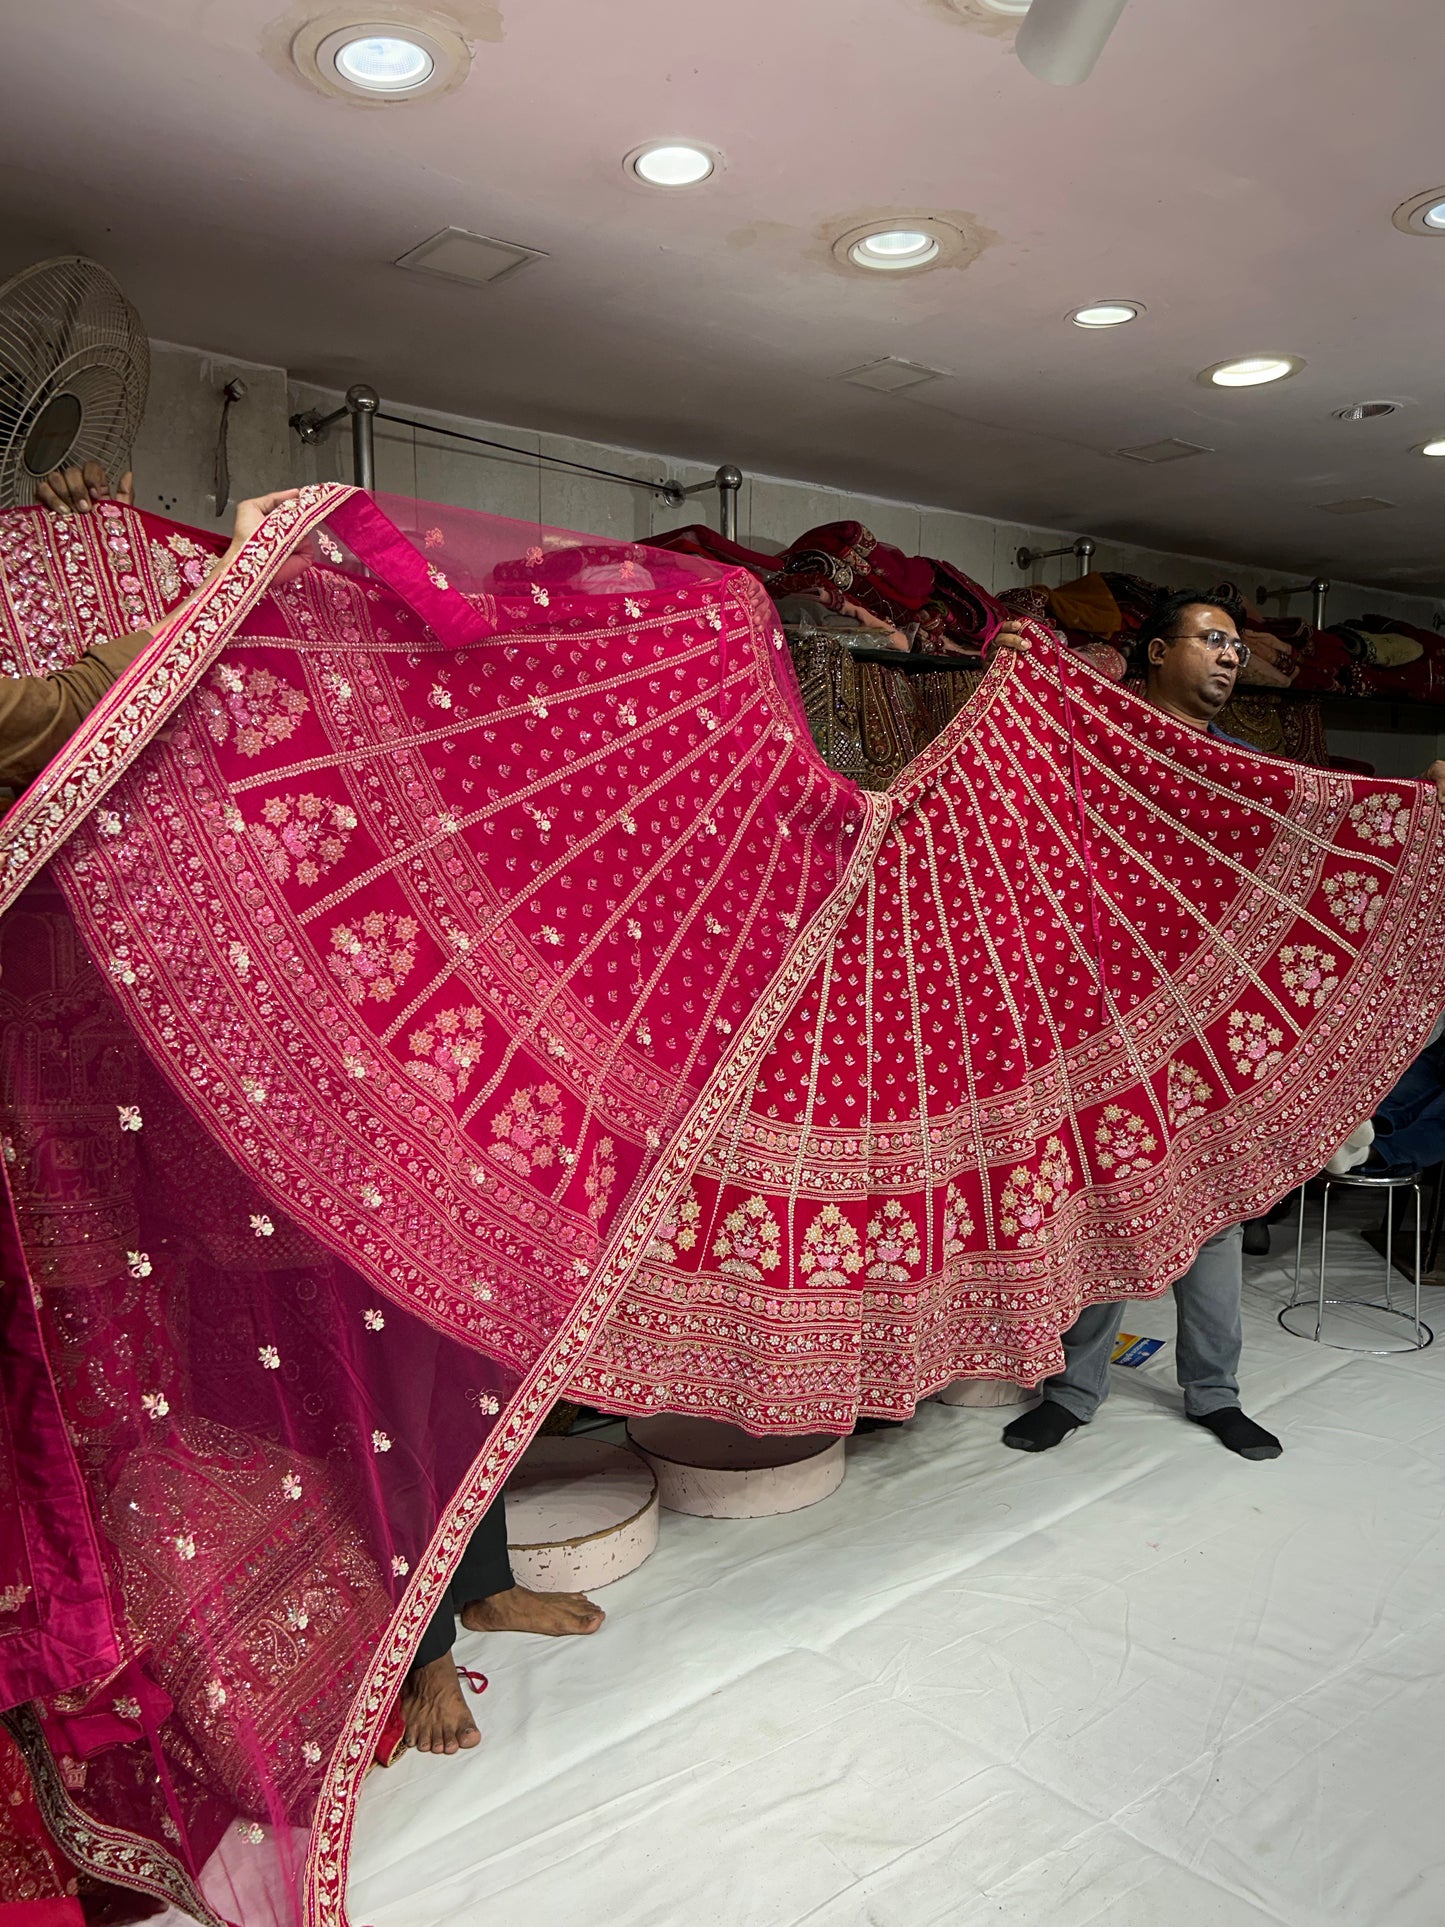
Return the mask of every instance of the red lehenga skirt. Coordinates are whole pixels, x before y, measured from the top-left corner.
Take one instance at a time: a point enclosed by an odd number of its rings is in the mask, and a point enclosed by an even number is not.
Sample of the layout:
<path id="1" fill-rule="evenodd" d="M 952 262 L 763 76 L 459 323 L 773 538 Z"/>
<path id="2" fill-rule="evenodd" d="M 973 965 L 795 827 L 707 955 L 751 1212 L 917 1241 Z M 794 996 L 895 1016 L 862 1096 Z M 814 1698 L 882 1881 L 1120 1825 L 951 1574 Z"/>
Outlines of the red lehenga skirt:
<path id="1" fill-rule="evenodd" d="M 1222 746 L 1173 723 L 1038 637 L 1029 658 L 999 662 L 966 710 L 885 795 L 863 794 L 813 752 L 770 605 L 740 570 L 331 488 L 303 491 L 158 639 L 0 826 L 5 1400 L 0 1437 L 0 1696 L 54 1833 L 75 1865 L 177 1902 L 205 1921 L 341 1924 L 354 1799 L 416 1642 L 477 1519 L 554 1400 L 570 1390 L 613 1411 L 691 1410 L 766 1431 L 849 1430 L 860 1412 L 895 1416 L 956 1375 L 1042 1378 L 1083 1303 L 1160 1290 L 1218 1227 L 1262 1210 L 1319 1164 L 1404 1069 L 1440 1007 L 1445 837 L 1425 786 L 1351 779 Z M 114 507 L 88 519 L 0 516 L 10 667 L 31 669 L 175 603 L 206 542 Z"/>

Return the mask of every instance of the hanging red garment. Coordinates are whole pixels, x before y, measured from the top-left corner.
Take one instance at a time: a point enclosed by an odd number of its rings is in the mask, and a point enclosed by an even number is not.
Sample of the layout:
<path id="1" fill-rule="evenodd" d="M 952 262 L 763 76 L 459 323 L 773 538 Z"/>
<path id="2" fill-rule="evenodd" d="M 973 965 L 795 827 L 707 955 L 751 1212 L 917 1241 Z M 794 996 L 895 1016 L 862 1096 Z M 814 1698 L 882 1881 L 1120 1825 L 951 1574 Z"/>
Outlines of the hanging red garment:
<path id="1" fill-rule="evenodd" d="M 48 1595 L 27 1595 L 38 1636 L 10 1721 L 76 1864 L 224 1921 L 341 1926 L 353 1800 L 414 1648 L 474 1523 L 554 1400 L 570 1388 L 615 1410 L 699 1410 L 770 1431 L 849 1429 L 860 1411 L 894 1416 L 958 1373 L 1037 1381 L 1082 1303 L 1161 1289 L 1215 1229 L 1265 1208 L 1334 1149 L 1415 1054 L 1441 1003 L 1445 846 L 1433 793 L 1254 757 L 1176 725 L 1036 634 L 1032 656 L 998 662 L 967 709 L 885 794 L 863 794 L 815 756 L 770 607 L 747 575 L 655 550 L 604 544 L 329 487 L 278 510 L 183 619 L 169 624 L 0 826 L 0 1049 L 18 1250 L 5 1292 L 30 1307 L 62 1423 L 35 1443 L 73 1466 L 72 1543 L 90 1543 L 115 1663 L 47 1636 Z M 51 612 L 18 640 L 30 656 L 114 570 L 108 528 L 146 555 L 148 518 L 117 509 L 91 527 L 15 516 Z M 20 1508 L 19 1556 L 56 1530 Z"/>

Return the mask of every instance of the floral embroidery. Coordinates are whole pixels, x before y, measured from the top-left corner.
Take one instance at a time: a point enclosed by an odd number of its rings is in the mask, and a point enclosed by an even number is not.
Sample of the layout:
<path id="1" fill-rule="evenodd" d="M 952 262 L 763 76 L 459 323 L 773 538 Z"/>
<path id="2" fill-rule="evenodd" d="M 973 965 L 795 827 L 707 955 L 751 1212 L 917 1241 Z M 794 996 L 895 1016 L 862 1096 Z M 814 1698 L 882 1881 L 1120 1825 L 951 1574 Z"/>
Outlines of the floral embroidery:
<path id="1" fill-rule="evenodd" d="M 274 1224 L 267 1214 L 250 1214 L 250 1227 L 254 1235 L 259 1238 L 269 1238 L 274 1235 Z"/>
<path id="2" fill-rule="evenodd" d="M 85 1788 L 89 1763 L 67 1754 L 61 1757 L 58 1763 L 61 1777 L 66 1787 L 74 1792 Z"/>
<path id="3" fill-rule="evenodd" d="M 220 744 L 228 739 L 233 724 L 236 731 L 236 748 L 242 756 L 254 757 L 292 737 L 309 707 L 308 697 L 265 668 L 242 668 L 224 661 L 212 672 L 208 686 L 199 691 L 196 699 L 211 737 Z"/>
<path id="4" fill-rule="evenodd" d="M 513 1093 L 507 1104 L 492 1118 L 490 1127 L 495 1141 L 491 1149 L 497 1160 L 525 1177 L 534 1167 L 543 1168 L 555 1162 L 563 1127 L 560 1111 L 560 1092 L 556 1084 L 548 1083 L 537 1087 L 528 1086 Z"/>
<path id="5" fill-rule="evenodd" d="M 214 1717 L 225 1705 L 228 1698 L 227 1690 L 221 1681 L 213 1678 L 206 1683 L 205 1694 L 208 1710 Z"/>
<path id="6" fill-rule="evenodd" d="M 124 1132 L 139 1132 L 142 1127 L 142 1113 L 137 1105 L 118 1105 L 119 1128 Z"/>
<path id="7" fill-rule="evenodd" d="M 430 705 L 441 710 L 450 710 L 453 706 L 453 698 L 450 691 L 442 684 L 438 682 L 433 684 L 429 690 L 427 699 Z"/>
<path id="8" fill-rule="evenodd" d="M 336 954 L 327 959 L 329 967 L 340 980 L 348 999 L 357 1005 L 369 997 L 381 1003 L 390 1002 L 415 965 L 418 924 L 415 918 L 374 910 L 361 917 L 359 925 L 339 925 L 331 931 L 331 943 Z"/>
<path id="9" fill-rule="evenodd" d="M 1204 1115 L 1213 1094 L 1212 1086 L 1196 1068 L 1174 1059 L 1169 1066 L 1167 1082 L 1167 1103 L 1171 1125 L 1176 1127 Z"/>
<path id="10" fill-rule="evenodd" d="M 377 1454 L 383 1454 L 389 1452 L 392 1446 L 391 1438 L 383 1431 L 378 1429 L 371 1434 L 371 1441 L 373 1452 Z"/>
<path id="11" fill-rule="evenodd" d="M 921 1252 L 916 1225 L 898 1199 L 889 1199 L 867 1225 L 867 1278 L 905 1283 L 911 1275 L 911 1269 L 921 1262 Z"/>
<path id="12" fill-rule="evenodd" d="M 1321 1008 L 1338 988 L 1337 959 L 1313 944 L 1283 946 L 1280 953 L 1283 984 L 1295 1003 L 1302 1007 Z"/>
<path id="13" fill-rule="evenodd" d="M 1228 1015 L 1228 1042 L 1237 1070 L 1243 1075 L 1258 1078 L 1282 1061 L 1283 1032 L 1279 1027 L 1269 1024 L 1264 1015 L 1233 1010 Z"/>
<path id="14" fill-rule="evenodd" d="M 264 1344 L 258 1348 L 258 1359 L 263 1368 L 269 1370 L 279 1369 L 281 1363 L 277 1347 L 273 1344 Z"/>
<path id="15" fill-rule="evenodd" d="M 1351 871 L 1345 871 L 1336 876 L 1328 876 L 1324 879 L 1323 890 L 1329 913 L 1345 932 L 1352 935 L 1373 930 L 1383 907 L 1379 883 L 1374 877 Z"/>
<path id="16" fill-rule="evenodd" d="M 12 1583 L 0 1589 L 0 1613 L 16 1613 L 31 1595 L 32 1589 L 28 1584 Z"/>
<path id="17" fill-rule="evenodd" d="M 446 1102 L 463 1094 L 483 1053 L 483 1036 L 486 1026 L 486 1013 L 481 1007 L 475 1005 L 444 1010 L 408 1036 L 408 1047 L 414 1060 L 406 1065 L 406 1073 Z"/>
<path id="18" fill-rule="evenodd" d="M 542 941 L 553 946 L 560 946 L 563 942 L 562 934 L 556 927 L 550 924 L 542 925 L 540 936 Z"/>
<path id="19" fill-rule="evenodd" d="M 727 1215 L 712 1249 L 724 1272 L 761 1282 L 764 1270 L 776 1269 L 780 1262 L 780 1232 L 777 1222 L 763 1197 L 754 1194 Z"/>
<path id="20" fill-rule="evenodd" d="M 1100 1169 L 1120 1179 L 1148 1169 L 1158 1148 L 1158 1140 L 1141 1116 L 1112 1104 L 1105 1107 L 1095 1135 L 1096 1161 Z"/>
<path id="21" fill-rule="evenodd" d="M 303 1742 L 300 1750 L 304 1761 L 309 1765 L 318 1765 L 322 1757 L 322 1751 L 319 1744 L 310 1740 Z"/>
<path id="22" fill-rule="evenodd" d="M 196 1545 L 194 1535 L 190 1534 L 183 1534 L 175 1537 L 173 1542 L 178 1553 L 183 1561 L 193 1561 L 196 1555 Z"/>
<path id="23" fill-rule="evenodd" d="M 598 1222 L 605 1211 L 608 1198 L 616 1178 L 616 1168 L 614 1159 L 615 1141 L 609 1136 L 599 1138 L 594 1151 L 590 1171 L 584 1185 L 584 1191 L 588 1201 L 588 1215 L 594 1223 Z"/>
<path id="24" fill-rule="evenodd" d="M 975 1230 L 972 1215 L 956 1181 L 950 1181 L 946 1190 L 942 1226 L 943 1256 L 950 1258 L 961 1256 L 969 1249 L 967 1241 Z"/>
<path id="25" fill-rule="evenodd" d="M 1020 1246 L 1027 1248 L 1042 1244 L 1044 1222 L 1050 1210 L 1057 1205 L 1072 1179 L 1071 1162 L 1059 1137 L 1051 1136 L 1047 1141 L 1037 1172 L 1031 1172 L 1027 1166 L 1016 1166 L 1010 1173 L 1001 1195 L 1000 1226 L 1005 1236 L 1015 1239 Z"/>
<path id="26" fill-rule="evenodd" d="M 242 1821 L 237 1824 L 237 1831 L 241 1839 L 249 1844 L 258 1845 L 263 1843 L 265 1838 L 264 1828 L 260 1823 L 253 1821 Z"/>
<path id="27" fill-rule="evenodd" d="M 1403 800 L 1396 792 L 1367 797 L 1353 805 L 1348 814 L 1348 820 L 1362 840 L 1386 849 L 1405 843 L 1410 814 Z"/>
<path id="28" fill-rule="evenodd" d="M 144 1393 L 141 1400 L 142 1407 L 148 1416 L 157 1419 L 167 1416 L 170 1408 L 165 1394 L 160 1392 Z"/>
<path id="29" fill-rule="evenodd" d="M 138 1699 L 130 1696 L 121 1696 L 113 1700 L 112 1707 L 118 1717 L 131 1721 L 139 1721 L 141 1717 L 141 1707 Z"/>
<path id="30" fill-rule="evenodd" d="M 501 1410 L 501 1404 L 496 1394 L 483 1390 L 475 1390 L 469 1394 L 471 1401 L 484 1416 L 498 1416 Z M 484 1298 L 490 1293 L 483 1293 Z"/>
<path id="31" fill-rule="evenodd" d="M 128 1251 L 127 1258 L 129 1274 L 132 1278 L 140 1280 L 150 1276 L 152 1272 L 152 1265 L 148 1254 L 142 1251 Z"/>
<path id="32" fill-rule="evenodd" d="M 391 1568 L 394 1576 L 401 1577 L 408 1575 L 410 1570 L 409 1562 L 403 1555 L 394 1555 L 391 1562 Z"/>
<path id="33" fill-rule="evenodd" d="M 300 1477 L 293 1471 L 286 1471 L 281 1478 L 281 1489 L 285 1498 L 290 1501 L 297 1501 L 301 1498 L 303 1489 Z"/>
<path id="34" fill-rule="evenodd" d="M 275 882 L 289 881 L 294 863 L 297 882 L 311 886 L 344 857 L 351 832 L 357 827 L 358 817 L 350 804 L 332 802 L 310 791 L 296 796 L 287 794 L 270 797 L 262 806 L 263 821 L 249 825 L 249 835 L 260 851 L 262 864 Z"/>
<path id="35" fill-rule="evenodd" d="M 233 968 L 243 977 L 248 974 L 251 966 L 250 953 L 242 943 L 233 940 L 229 945 L 228 958 Z"/>
<path id="36" fill-rule="evenodd" d="M 838 1289 L 846 1285 L 850 1276 L 861 1270 L 864 1262 L 857 1230 L 845 1219 L 837 1204 L 826 1204 L 815 1216 L 804 1233 L 798 1259 L 799 1269 L 808 1277 L 811 1284 L 821 1289 Z"/>
<path id="37" fill-rule="evenodd" d="M 102 834 L 111 837 L 121 835 L 124 823 L 119 813 L 110 809 L 100 809 L 95 812 L 95 819 Z"/>
<path id="38" fill-rule="evenodd" d="M 364 1325 L 371 1331 L 381 1331 L 385 1325 L 385 1317 L 381 1310 L 374 1308 L 370 1308 L 363 1312 Z"/>
<path id="39" fill-rule="evenodd" d="M 656 1226 L 645 1254 L 647 1260 L 654 1263 L 675 1263 L 678 1252 L 691 1250 L 696 1246 L 701 1206 L 690 1183 L 676 1200 L 664 1211 Z"/>

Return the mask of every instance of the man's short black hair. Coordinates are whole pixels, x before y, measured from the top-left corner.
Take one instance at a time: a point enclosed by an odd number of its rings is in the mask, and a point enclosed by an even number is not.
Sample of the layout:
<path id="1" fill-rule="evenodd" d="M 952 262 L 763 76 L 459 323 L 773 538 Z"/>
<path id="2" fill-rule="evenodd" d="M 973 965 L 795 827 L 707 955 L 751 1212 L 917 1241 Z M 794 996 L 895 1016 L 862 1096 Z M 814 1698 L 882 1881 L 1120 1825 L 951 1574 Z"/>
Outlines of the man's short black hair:
<path id="1" fill-rule="evenodd" d="M 1141 679 L 1147 676 L 1149 643 L 1157 637 L 1170 637 L 1176 632 L 1180 616 L 1192 607 L 1207 606 L 1218 608 L 1228 615 L 1242 636 L 1247 620 L 1244 601 L 1231 585 L 1225 584 L 1216 589 L 1164 592 L 1158 597 L 1135 638 L 1130 652 L 1129 673 Z"/>

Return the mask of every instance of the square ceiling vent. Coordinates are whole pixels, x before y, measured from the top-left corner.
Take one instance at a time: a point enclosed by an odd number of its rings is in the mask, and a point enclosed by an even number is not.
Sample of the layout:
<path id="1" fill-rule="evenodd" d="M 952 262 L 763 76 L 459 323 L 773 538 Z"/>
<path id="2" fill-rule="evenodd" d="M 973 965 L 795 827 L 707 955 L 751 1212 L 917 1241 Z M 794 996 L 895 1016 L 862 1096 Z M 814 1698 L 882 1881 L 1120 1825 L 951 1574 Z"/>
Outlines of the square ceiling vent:
<path id="1" fill-rule="evenodd" d="M 844 373 L 838 378 L 854 385 L 884 393 L 893 393 L 942 378 L 944 372 L 896 358 L 886 357 Z"/>
<path id="2" fill-rule="evenodd" d="M 455 227 L 446 227 L 397 259 L 395 266 L 470 285 L 496 284 L 532 262 L 548 258 L 544 252 L 478 235 Z"/>
<path id="3" fill-rule="evenodd" d="M 1174 438 L 1169 438 L 1152 443 L 1119 449 L 1114 452 L 1120 456 L 1130 460 L 1150 465 L 1155 465 L 1178 461 L 1213 452 L 1210 448 Z"/>
<path id="4" fill-rule="evenodd" d="M 1382 498 L 1368 497 L 1346 499 L 1315 505 L 1322 512 L 1346 515 L 1370 513 L 1395 508 L 1395 504 Z"/>

